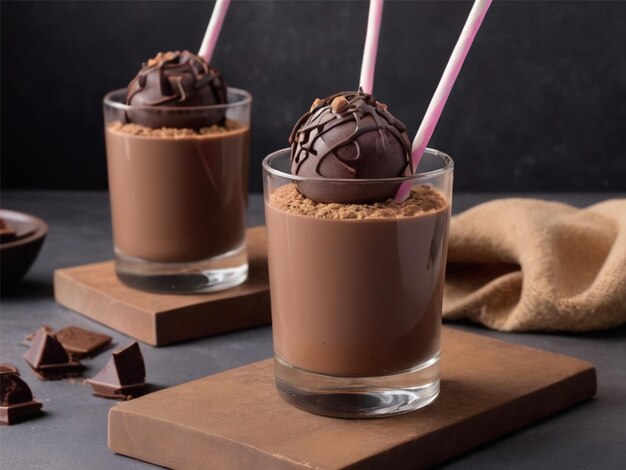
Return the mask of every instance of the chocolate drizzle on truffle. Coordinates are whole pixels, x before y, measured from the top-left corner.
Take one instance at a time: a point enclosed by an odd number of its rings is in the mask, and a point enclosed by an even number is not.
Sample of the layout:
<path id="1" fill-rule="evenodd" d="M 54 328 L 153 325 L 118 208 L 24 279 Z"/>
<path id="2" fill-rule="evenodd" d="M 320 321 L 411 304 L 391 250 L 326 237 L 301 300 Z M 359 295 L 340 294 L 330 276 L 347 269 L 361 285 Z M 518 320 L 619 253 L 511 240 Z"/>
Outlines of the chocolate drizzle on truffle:
<path id="1" fill-rule="evenodd" d="M 291 168 L 292 174 L 308 177 L 344 179 L 377 179 L 398 177 L 410 174 L 412 170 L 410 155 L 411 144 L 405 126 L 388 112 L 386 105 L 375 100 L 373 96 L 360 90 L 338 93 L 321 100 L 316 98 L 309 112 L 302 116 L 296 124 L 289 138 L 291 146 Z M 383 201 L 394 196 L 397 185 L 388 183 L 348 184 L 309 182 L 298 182 L 298 188 L 306 196 L 318 202 L 365 203 Z"/>
<path id="2" fill-rule="evenodd" d="M 227 103 L 227 87 L 219 72 L 210 66 L 200 57 L 188 51 L 177 51 L 158 54 L 147 62 L 127 87 L 126 104 L 139 107 L 152 107 L 156 108 L 164 106 L 179 107 L 199 107 Z M 154 128 L 168 127 L 197 129 L 223 123 L 225 118 L 225 110 L 178 110 L 174 112 L 155 109 L 137 109 L 128 111 L 128 117 L 131 122 Z"/>

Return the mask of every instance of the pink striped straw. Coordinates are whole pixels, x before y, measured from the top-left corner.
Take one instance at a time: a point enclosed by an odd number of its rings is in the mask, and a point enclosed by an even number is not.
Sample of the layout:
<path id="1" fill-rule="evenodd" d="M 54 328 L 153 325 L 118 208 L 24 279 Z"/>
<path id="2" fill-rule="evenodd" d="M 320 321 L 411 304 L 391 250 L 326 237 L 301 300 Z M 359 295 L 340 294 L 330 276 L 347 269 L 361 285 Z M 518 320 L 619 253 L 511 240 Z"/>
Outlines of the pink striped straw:
<path id="1" fill-rule="evenodd" d="M 412 166 L 416 170 L 422 156 L 431 138 L 453 86 L 460 71 L 465 59 L 486 14 L 493 0 L 475 0 L 466 22 L 429 105 L 412 145 Z M 408 197 L 412 186 L 411 182 L 405 182 L 399 188 L 394 198 L 395 203 L 403 201 Z"/>
<path id="2" fill-rule="evenodd" d="M 204 58 L 207 63 L 210 63 L 224 20 L 226 14 L 231 0 L 217 0 L 209 23 L 199 51 L 198 55 Z"/>
<path id="3" fill-rule="evenodd" d="M 376 60 L 383 6 L 383 0 L 370 0 L 367 29 L 361 72 L 359 83 L 365 93 L 372 94 L 373 88 Z"/>

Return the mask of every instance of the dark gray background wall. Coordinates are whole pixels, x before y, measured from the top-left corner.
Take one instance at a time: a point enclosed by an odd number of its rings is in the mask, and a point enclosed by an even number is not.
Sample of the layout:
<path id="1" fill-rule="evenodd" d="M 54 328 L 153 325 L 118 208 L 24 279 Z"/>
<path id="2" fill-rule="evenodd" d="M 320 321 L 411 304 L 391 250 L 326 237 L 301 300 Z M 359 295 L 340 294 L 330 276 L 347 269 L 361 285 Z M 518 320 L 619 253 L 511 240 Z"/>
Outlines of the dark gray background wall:
<path id="1" fill-rule="evenodd" d="M 496 0 L 489 12 L 430 144 L 450 154 L 456 160 L 455 189 L 480 191 L 626 191 L 626 2 L 508 2 Z M 210 2 L 1 2 L 1 148 L 3 188 L 106 189 L 106 171 L 102 132 L 101 99 L 106 91 L 126 85 L 144 61 L 160 50 L 185 49 L 197 51 L 214 3 Z M 368 4 L 360 1 L 236 1 L 231 4 L 213 62 L 230 84 L 250 90 L 254 94 L 251 189 L 260 190 L 260 160 L 269 152 L 285 146 L 291 126 L 315 98 L 357 86 L 366 23 Z M 471 6 L 469 2 L 386 2 L 385 6 L 374 94 L 415 133 Z"/>

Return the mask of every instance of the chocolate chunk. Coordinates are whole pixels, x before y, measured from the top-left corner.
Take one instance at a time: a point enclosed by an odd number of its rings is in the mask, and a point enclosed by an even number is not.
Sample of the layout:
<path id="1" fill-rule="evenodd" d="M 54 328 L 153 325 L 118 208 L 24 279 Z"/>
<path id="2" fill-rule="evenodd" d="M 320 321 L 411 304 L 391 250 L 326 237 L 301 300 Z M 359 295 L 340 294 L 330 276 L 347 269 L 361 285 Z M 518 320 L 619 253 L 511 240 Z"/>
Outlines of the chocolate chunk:
<path id="1" fill-rule="evenodd" d="M 158 54 L 147 62 L 128 86 L 126 104 L 135 107 L 127 112 L 130 122 L 153 128 L 184 128 L 197 129 L 223 123 L 225 118 L 225 108 L 206 110 L 197 107 L 227 104 L 227 87 L 219 72 L 207 64 L 204 59 L 188 51 L 176 51 Z M 176 107 L 176 110 L 167 110 L 162 107 Z"/>
<path id="2" fill-rule="evenodd" d="M 16 238 L 16 232 L 13 226 L 4 220 L 5 219 L 0 218 L 0 243 L 4 243 L 12 241 Z"/>
<path id="3" fill-rule="evenodd" d="M 30 348 L 23 356 L 38 377 L 43 380 L 56 380 L 69 377 L 74 377 L 79 376 L 84 367 L 78 360 L 70 358 L 60 342 L 58 341 L 43 328 L 40 328 L 37 332 Z"/>
<path id="4" fill-rule="evenodd" d="M 92 387 L 94 394 L 102 397 L 120 399 L 129 399 L 141 395 L 145 390 L 146 385 L 145 380 L 145 367 L 143 357 L 137 341 L 133 343 L 121 350 L 113 353 L 111 358 L 106 366 L 95 376 L 87 381 Z"/>
<path id="5" fill-rule="evenodd" d="M 24 420 L 41 413 L 42 404 L 33 399 L 32 393 L 29 387 L 20 377 L 16 367 L 6 364 L 0 364 L 0 424 L 12 424 Z"/>
<path id="6" fill-rule="evenodd" d="M 387 106 L 376 101 L 374 97 L 360 90 L 356 92 L 342 92 L 314 102 L 310 111 L 300 118 L 293 130 L 289 139 L 291 146 L 291 171 L 294 175 L 320 179 L 327 178 L 353 180 L 364 179 L 385 179 L 411 175 L 411 144 L 405 126 L 387 111 Z M 297 181 L 297 187 L 303 195 L 317 202 L 350 204 L 382 202 L 394 196 L 399 184 L 390 182 L 358 183 L 345 182 L 337 183 L 318 181 Z"/>
<path id="7" fill-rule="evenodd" d="M 69 325 L 53 333 L 54 338 L 59 341 L 70 356 L 76 358 L 82 358 L 91 355 L 110 343 L 112 339 L 110 336 L 84 329 L 74 325 Z"/>

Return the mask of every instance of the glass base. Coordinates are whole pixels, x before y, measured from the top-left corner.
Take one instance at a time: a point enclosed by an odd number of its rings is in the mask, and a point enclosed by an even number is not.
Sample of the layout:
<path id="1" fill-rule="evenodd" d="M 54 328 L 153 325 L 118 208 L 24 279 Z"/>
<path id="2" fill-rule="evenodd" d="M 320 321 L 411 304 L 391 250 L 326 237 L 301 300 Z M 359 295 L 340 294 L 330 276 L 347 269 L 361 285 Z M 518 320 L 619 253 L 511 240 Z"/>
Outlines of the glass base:
<path id="1" fill-rule="evenodd" d="M 297 407 L 313 413 L 327 416 L 345 418 L 367 418 L 384 417 L 409 412 L 428 405 L 437 398 L 440 388 L 440 376 L 439 353 L 434 358 L 411 369 L 394 374 L 375 377 L 339 377 L 317 374 L 296 368 L 276 355 L 274 361 L 276 386 L 283 399 Z"/>
<path id="2" fill-rule="evenodd" d="M 158 293 L 174 293 L 187 294 L 215 292 L 234 287 L 246 281 L 248 274 L 248 264 L 245 246 L 218 257 L 190 263 L 168 263 L 149 261 L 127 256 L 116 250 L 115 257 L 116 275 L 120 281 L 131 288 Z"/>

